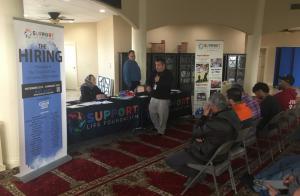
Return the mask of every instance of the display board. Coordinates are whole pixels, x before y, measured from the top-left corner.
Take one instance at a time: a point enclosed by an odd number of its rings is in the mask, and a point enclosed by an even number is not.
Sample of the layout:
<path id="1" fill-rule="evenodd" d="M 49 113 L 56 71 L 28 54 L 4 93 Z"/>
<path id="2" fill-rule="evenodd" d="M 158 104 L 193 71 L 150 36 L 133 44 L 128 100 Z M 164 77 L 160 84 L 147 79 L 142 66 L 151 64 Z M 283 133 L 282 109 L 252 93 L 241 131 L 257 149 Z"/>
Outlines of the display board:
<path id="1" fill-rule="evenodd" d="M 17 60 L 17 68 L 19 76 L 18 82 L 19 88 L 19 131 L 20 159 L 20 173 L 17 175 L 22 181 L 27 182 L 71 159 L 67 154 L 66 114 L 65 95 L 65 76 L 62 50 L 63 52 L 64 36 L 63 27 L 16 18 L 14 20 Z"/>
<path id="2" fill-rule="evenodd" d="M 210 41 L 204 40 L 202 41 L 196 41 L 195 60 L 195 68 L 194 91 L 194 97 L 193 112 L 196 117 L 201 116 L 203 111 L 203 107 L 204 103 L 208 100 L 209 96 L 216 92 L 220 92 L 222 87 L 222 80 L 223 58 L 223 41 Z"/>

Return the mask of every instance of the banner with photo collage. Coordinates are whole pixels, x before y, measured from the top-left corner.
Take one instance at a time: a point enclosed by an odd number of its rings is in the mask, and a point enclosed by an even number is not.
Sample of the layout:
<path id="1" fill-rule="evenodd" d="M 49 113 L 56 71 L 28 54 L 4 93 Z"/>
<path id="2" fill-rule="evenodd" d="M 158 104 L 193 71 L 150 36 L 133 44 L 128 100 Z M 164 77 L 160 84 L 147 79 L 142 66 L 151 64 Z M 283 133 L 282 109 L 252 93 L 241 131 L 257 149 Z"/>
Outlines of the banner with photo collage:
<path id="1" fill-rule="evenodd" d="M 196 41 L 195 60 L 195 71 L 194 92 L 194 96 L 193 113 L 195 117 L 199 117 L 202 115 L 204 103 L 207 101 L 210 95 L 216 92 L 221 92 L 222 84 L 222 79 L 223 57 L 223 45 L 224 45 L 223 41 L 212 41 L 202 40 L 204 41 L 198 40 L 200 41 Z"/>
<path id="2" fill-rule="evenodd" d="M 65 76 L 63 60 L 64 32 L 62 26 L 53 25 L 24 19 L 15 18 L 14 23 L 15 31 L 17 68 L 19 77 L 18 81 L 19 89 L 19 134 L 20 156 L 20 173 L 16 176 L 24 182 L 29 181 L 64 163 L 71 159 L 67 154 L 66 106 L 65 101 Z"/>

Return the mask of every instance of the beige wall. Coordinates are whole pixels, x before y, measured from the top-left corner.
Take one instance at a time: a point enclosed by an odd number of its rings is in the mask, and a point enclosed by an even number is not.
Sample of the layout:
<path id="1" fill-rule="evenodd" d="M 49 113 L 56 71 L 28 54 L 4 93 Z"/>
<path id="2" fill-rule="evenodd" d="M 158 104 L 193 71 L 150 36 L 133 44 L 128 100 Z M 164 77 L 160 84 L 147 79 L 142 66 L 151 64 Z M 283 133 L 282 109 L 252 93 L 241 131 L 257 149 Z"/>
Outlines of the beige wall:
<path id="1" fill-rule="evenodd" d="M 116 12 L 120 14 L 123 18 L 125 20 L 131 25 L 135 27 L 138 27 L 139 21 L 138 12 L 139 4 L 139 0 L 122 0 L 122 9 L 120 10 L 116 10 Z"/>
<path id="2" fill-rule="evenodd" d="M 264 34 L 262 37 L 262 47 L 280 47 L 289 46 L 296 47 L 300 47 L 300 32 L 276 32 L 274 33 Z"/>
<path id="3" fill-rule="evenodd" d="M 119 92 L 119 62 L 118 57 L 119 59 L 118 53 L 121 52 L 128 51 L 131 47 L 131 26 L 125 20 L 118 16 L 112 16 L 97 23 L 98 37 L 98 53 L 99 61 L 98 59 L 99 65 L 98 70 L 100 75 L 110 78 L 114 80 L 114 92 L 117 93 Z"/>
<path id="4" fill-rule="evenodd" d="M 76 46 L 77 60 L 77 67 L 78 79 L 77 86 L 79 87 L 84 81 L 84 79 L 87 75 L 92 74 L 97 75 L 98 71 L 98 61 L 97 44 L 96 40 L 97 40 L 97 23 L 78 23 L 74 24 L 65 24 L 64 35 L 64 42 L 75 42 Z"/>
<path id="5" fill-rule="evenodd" d="M 255 7 L 257 0 L 228 0 L 224 1 L 216 0 L 147 0 L 147 23 L 148 29 L 152 29 L 163 26 L 167 25 L 188 24 L 218 24 L 236 28 L 245 32 L 252 32 L 253 24 L 253 20 L 255 12 Z"/>
<path id="6" fill-rule="evenodd" d="M 238 29 L 251 34 L 253 31 L 253 20 L 256 13 L 255 6 L 259 0 L 228 0 L 224 1 L 216 0 L 147 0 L 147 29 L 152 29 L 168 25 L 191 24 L 219 24 Z M 300 3 L 300 0 L 266 0 L 266 4 L 264 14 L 264 20 L 263 31 L 267 33 L 279 31 L 283 29 L 300 26 L 300 10 L 290 10 L 290 3 Z M 138 27 L 139 20 L 138 15 L 139 0 L 122 0 L 122 9 L 112 9 L 123 17 L 132 25 Z"/>
<path id="7" fill-rule="evenodd" d="M 3 157 L 5 165 L 9 168 L 15 167 L 19 165 L 19 118 L 18 97 L 21 97 L 20 92 L 18 86 L 18 72 L 16 58 L 16 47 L 14 29 L 12 17 L 23 17 L 23 5 L 21 0 L 12 0 L 10 1 L 1 1 L 0 14 L 0 38 L 1 42 L 0 47 L 0 87 L 1 91 L 0 98 L 0 121 L 4 123 L 0 126 L 0 134 L 3 147 Z"/>
<path id="8" fill-rule="evenodd" d="M 245 53 L 245 33 L 234 29 L 223 26 L 211 25 L 178 25 L 174 26 L 167 26 L 148 31 L 147 36 L 147 43 L 155 42 L 159 42 L 162 40 L 166 40 L 166 52 L 177 52 L 177 45 L 183 42 L 188 42 L 188 52 L 195 53 L 195 40 L 224 40 L 224 53 Z"/>
<path id="9" fill-rule="evenodd" d="M 132 28 L 130 24 L 125 21 L 125 20 L 118 16 L 114 16 L 114 21 L 113 19 L 114 25 L 114 44 L 115 64 L 115 92 L 119 92 L 119 75 L 121 74 L 119 68 L 119 52 L 126 52 L 130 50 L 131 48 L 131 34 Z"/>
<path id="10" fill-rule="evenodd" d="M 268 83 L 270 85 L 274 84 L 273 83 L 275 65 L 276 47 L 300 47 L 300 32 L 295 32 L 291 33 L 285 32 L 278 32 L 274 33 L 264 34 L 262 37 L 262 41 L 261 46 L 262 48 L 266 48 L 266 58 L 264 76 L 264 82 Z"/>
<path id="11" fill-rule="evenodd" d="M 102 76 L 108 77 L 113 79 L 115 78 L 114 71 L 115 71 L 114 66 L 114 41 L 113 20 L 113 16 L 111 16 L 97 23 L 97 42 L 98 48 L 98 74 Z"/>

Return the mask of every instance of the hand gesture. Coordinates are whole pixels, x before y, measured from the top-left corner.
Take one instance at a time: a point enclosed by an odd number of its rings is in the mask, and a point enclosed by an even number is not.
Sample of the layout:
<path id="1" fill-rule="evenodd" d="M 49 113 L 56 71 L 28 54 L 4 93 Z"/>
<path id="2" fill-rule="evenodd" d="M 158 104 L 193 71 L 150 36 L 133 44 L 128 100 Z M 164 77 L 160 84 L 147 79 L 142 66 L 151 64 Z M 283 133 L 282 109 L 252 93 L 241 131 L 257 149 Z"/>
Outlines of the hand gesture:
<path id="1" fill-rule="evenodd" d="M 283 184 L 287 186 L 295 181 L 295 177 L 291 175 L 289 175 L 283 178 Z"/>
<path id="2" fill-rule="evenodd" d="M 149 86 L 147 86 L 146 89 L 147 92 L 151 92 L 151 87 Z"/>
<path id="3" fill-rule="evenodd" d="M 97 94 L 96 97 L 97 100 L 103 99 L 107 98 L 105 94 Z"/>
<path id="4" fill-rule="evenodd" d="M 208 103 L 206 103 L 203 107 L 203 114 L 204 116 L 208 116 L 210 113 L 211 109 L 211 105 Z"/>
<path id="5" fill-rule="evenodd" d="M 271 196 L 275 196 L 279 194 L 279 191 L 269 184 L 264 185 L 268 188 L 269 195 Z"/>

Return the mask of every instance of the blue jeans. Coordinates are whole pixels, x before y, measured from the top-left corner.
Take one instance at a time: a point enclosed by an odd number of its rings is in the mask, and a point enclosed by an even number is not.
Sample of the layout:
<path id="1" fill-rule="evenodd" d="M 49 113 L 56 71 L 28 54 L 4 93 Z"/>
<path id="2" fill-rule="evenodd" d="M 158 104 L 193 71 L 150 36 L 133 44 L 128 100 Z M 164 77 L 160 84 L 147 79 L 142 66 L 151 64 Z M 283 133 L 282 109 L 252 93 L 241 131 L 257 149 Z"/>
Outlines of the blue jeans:
<path id="1" fill-rule="evenodd" d="M 288 175 L 299 174 L 300 170 L 300 155 L 291 155 L 287 156 L 282 157 L 268 168 L 264 169 L 255 176 L 255 179 L 264 180 L 280 180 L 284 177 Z M 265 188 L 254 186 L 254 190 L 255 188 L 258 193 L 259 191 L 260 196 L 269 196 L 268 190 Z"/>
<path id="2" fill-rule="evenodd" d="M 264 169 L 255 176 L 255 179 L 268 180 L 280 180 L 284 177 L 288 175 L 295 174 L 299 174 L 300 170 L 300 155 L 290 155 L 288 156 L 284 156 L 282 157 L 277 161 L 269 167 Z"/>

